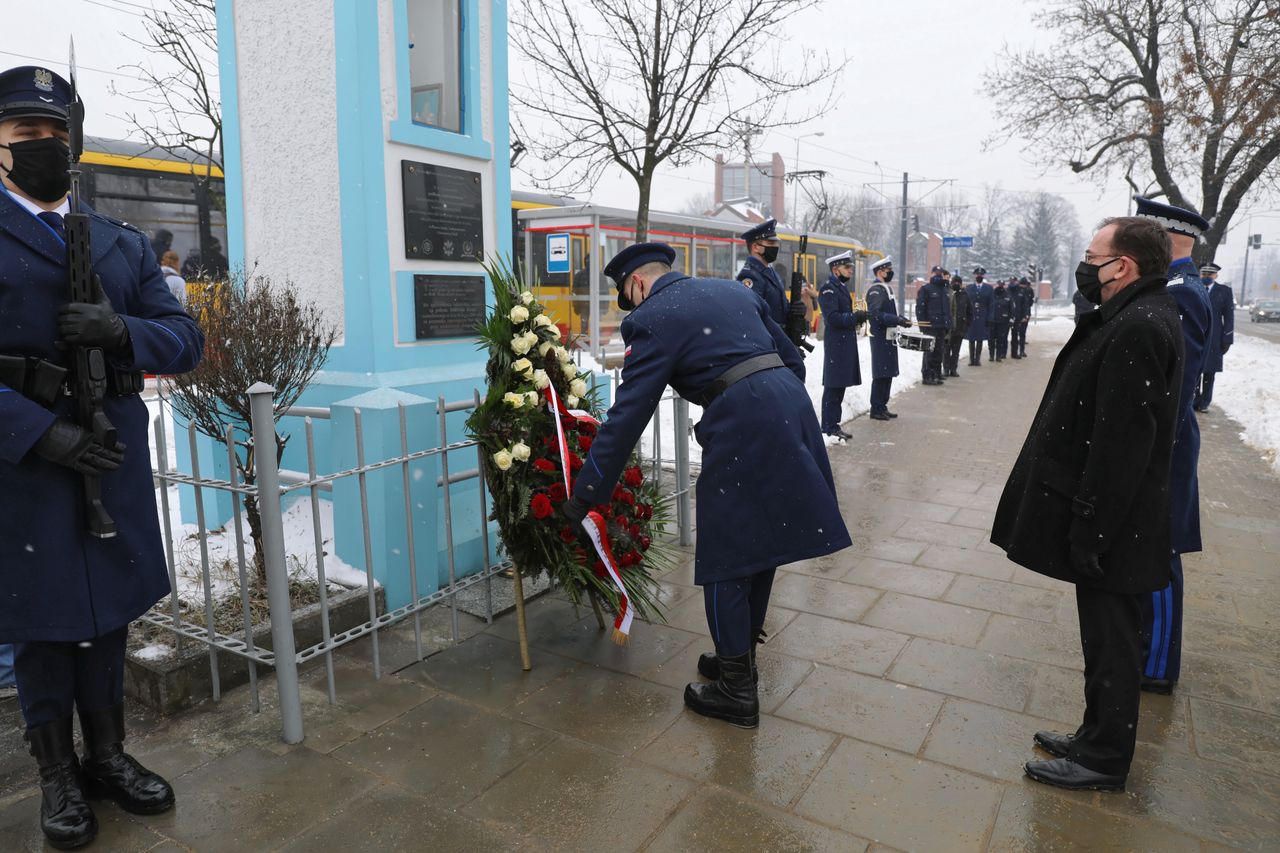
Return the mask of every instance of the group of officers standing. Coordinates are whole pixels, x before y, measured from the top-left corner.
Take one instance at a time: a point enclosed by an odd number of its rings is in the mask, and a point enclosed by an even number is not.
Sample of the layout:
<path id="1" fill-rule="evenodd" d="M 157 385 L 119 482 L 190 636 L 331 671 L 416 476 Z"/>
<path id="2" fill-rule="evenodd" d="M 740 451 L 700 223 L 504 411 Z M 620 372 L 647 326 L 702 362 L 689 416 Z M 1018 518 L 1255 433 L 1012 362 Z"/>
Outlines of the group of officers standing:
<path id="1" fill-rule="evenodd" d="M 969 344 L 969 366 L 980 366 L 984 341 L 991 361 L 1003 361 L 1006 356 L 1016 359 L 1026 358 L 1026 336 L 1036 297 L 1028 278 L 997 280 L 994 286 L 985 282 L 986 270 L 980 266 L 973 270 L 974 282 L 966 286 L 959 272 L 949 274 L 942 267 L 933 266 L 929 281 L 918 289 L 916 303 L 916 320 L 921 330 L 935 340 L 922 363 L 923 385 L 942 385 L 947 377 L 958 378 L 959 356 L 965 341 Z"/>

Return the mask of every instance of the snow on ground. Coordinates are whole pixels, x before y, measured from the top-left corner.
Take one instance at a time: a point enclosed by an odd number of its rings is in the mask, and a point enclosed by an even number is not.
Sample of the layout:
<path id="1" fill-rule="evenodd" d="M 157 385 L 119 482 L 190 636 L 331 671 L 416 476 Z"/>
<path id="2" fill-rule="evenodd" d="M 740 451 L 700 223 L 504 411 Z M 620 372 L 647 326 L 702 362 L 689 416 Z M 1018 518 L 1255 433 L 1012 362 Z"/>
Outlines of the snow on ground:
<path id="1" fill-rule="evenodd" d="M 1253 336 L 1237 335 L 1231 348 L 1224 358 L 1224 372 L 1217 374 L 1210 414 L 1198 416 L 1202 431 L 1214 425 L 1214 409 L 1220 409 L 1245 428 L 1239 437 L 1248 445 L 1256 449 L 1274 473 L 1280 474 L 1280 379 L 1280 345 Z"/>

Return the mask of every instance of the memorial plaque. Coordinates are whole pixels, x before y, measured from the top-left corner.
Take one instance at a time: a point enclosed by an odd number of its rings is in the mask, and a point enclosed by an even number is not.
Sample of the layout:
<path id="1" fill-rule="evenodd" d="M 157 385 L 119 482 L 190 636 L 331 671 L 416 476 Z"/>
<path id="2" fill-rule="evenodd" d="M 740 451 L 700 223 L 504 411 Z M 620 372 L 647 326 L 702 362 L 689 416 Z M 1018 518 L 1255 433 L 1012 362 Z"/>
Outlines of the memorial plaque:
<path id="1" fill-rule="evenodd" d="M 484 257 L 483 234 L 483 200 L 481 174 L 432 164 L 402 160 L 403 210 L 406 258 L 416 259 L 480 261 Z"/>
<path id="2" fill-rule="evenodd" d="M 420 274 L 414 276 L 414 297 L 415 337 L 419 340 L 456 337 L 476 337 L 476 328 L 486 318 L 485 293 L 485 277 L 471 276 Z"/>

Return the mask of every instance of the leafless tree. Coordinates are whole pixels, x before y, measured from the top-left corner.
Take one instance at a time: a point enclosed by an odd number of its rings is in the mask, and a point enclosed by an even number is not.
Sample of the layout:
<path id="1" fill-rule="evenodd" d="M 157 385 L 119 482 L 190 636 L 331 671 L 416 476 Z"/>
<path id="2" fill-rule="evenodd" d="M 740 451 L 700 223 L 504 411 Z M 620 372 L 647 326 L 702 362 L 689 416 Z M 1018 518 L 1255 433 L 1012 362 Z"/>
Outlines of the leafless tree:
<path id="1" fill-rule="evenodd" d="M 1251 191 L 1276 188 L 1280 147 L 1280 5 L 1273 0 L 1059 0 L 1039 15 L 1039 26 L 1057 35 L 1055 43 L 1041 51 L 1007 51 L 985 77 L 985 89 L 998 103 L 1005 122 L 1001 139 L 1028 137 L 1037 151 L 1078 173 L 1093 173 L 1101 181 L 1119 171 L 1135 191 L 1154 193 L 1176 205 L 1200 210 L 1212 222 L 1198 257 L 1211 259 L 1239 208 Z"/>
<path id="2" fill-rule="evenodd" d="M 143 50 L 149 59 L 123 67 L 134 70 L 143 82 L 139 88 L 123 93 L 114 90 L 140 105 L 140 110 L 126 112 L 123 117 L 150 147 L 185 159 L 192 158 L 200 165 L 221 167 L 223 156 L 221 101 L 217 86 L 217 38 L 215 0 L 172 0 L 170 8 L 162 10 L 154 7 L 142 14 L 143 37 L 128 37 Z M 206 182 L 210 174 L 206 167 L 203 176 Z"/>
<path id="3" fill-rule="evenodd" d="M 529 114 L 518 117 L 518 123 L 539 120 L 540 133 L 522 132 L 548 168 L 534 178 L 544 186 L 570 190 L 593 186 L 605 169 L 614 164 L 635 180 L 639 195 L 635 238 L 647 238 L 652 181 L 659 168 L 685 165 L 731 146 L 748 133 L 802 123 L 816 114 L 825 97 L 809 98 L 810 108 L 797 107 L 794 96 L 830 80 L 845 64 L 780 37 L 790 18 L 819 5 L 820 0 L 518 0 L 512 5 L 513 43 L 517 52 L 529 60 L 534 71 L 526 81 L 513 81 L 512 100 Z"/>
<path id="4" fill-rule="evenodd" d="M 704 216 L 715 207 L 714 194 L 709 191 L 695 193 L 687 197 L 681 206 L 679 212 L 689 215 L 698 216 Z"/>
<path id="5" fill-rule="evenodd" d="M 892 247 L 896 247 L 901 207 L 894 206 L 883 196 L 870 191 L 852 192 L 845 191 L 832 194 L 826 228 L 832 233 L 851 237 L 869 248 L 884 252 L 890 252 Z"/>
<path id="6" fill-rule="evenodd" d="M 197 317 L 206 336 L 205 357 L 194 371 L 170 378 L 163 393 L 175 411 L 194 425 L 199 432 L 222 443 L 231 428 L 237 448 L 236 463 L 240 479 L 248 485 L 256 482 L 255 448 L 250 440 L 252 433 L 248 387 L 259 380 L 275 388 L 273 403 L 276 419 L 294 404 L 323 365 L 339 330 L 315 305 L 302 299 L 292 283 L 277 284 L 265 276 L 232 273 L 230 280 L 203 288 L 187 310 Z M 265 582 L 260 509 L 254 496 L 245 496 L 245 508 L 255 549 L 255 566 L 259 580 Z M 289 437 L 277 434 L 275 451 L 278 463 Z"/>

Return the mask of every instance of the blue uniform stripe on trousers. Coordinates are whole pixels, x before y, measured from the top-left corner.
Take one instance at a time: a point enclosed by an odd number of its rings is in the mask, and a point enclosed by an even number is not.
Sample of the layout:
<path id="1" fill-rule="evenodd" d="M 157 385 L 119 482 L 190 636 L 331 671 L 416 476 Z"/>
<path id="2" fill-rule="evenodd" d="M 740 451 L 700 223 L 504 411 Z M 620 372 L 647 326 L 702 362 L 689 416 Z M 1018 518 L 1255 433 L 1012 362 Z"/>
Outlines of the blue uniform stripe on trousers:
<path id="1" fill-rule="evenodd" d="M 715 635 L 713 641 L 718 650 L 720 643 L 720 634 L 718 618 L 718 585 L 713 587 L 713 612 L 715 616 Z"/>
<path id="2" fill-rule="evenodd" d="M 1163 597 L 1165 590 L 1151 592 L 1152 602 L 1153 622 L 1149 649 L 1144 673 L 1148 678 L 1160 677 L 1157 673 L 1162 652 L 1165 619 L 1164 614 Z"/>
<path id="3" fill-rule="evenodd" d="M 1164 617 L 1163 623 L 1164 628 L 1156 677 L 1165 678 L 1168 673 L 1168 659 L 1171 646 L 1173 622 L 1173 593 L 1172 584 L 1163 591 Z"/>

